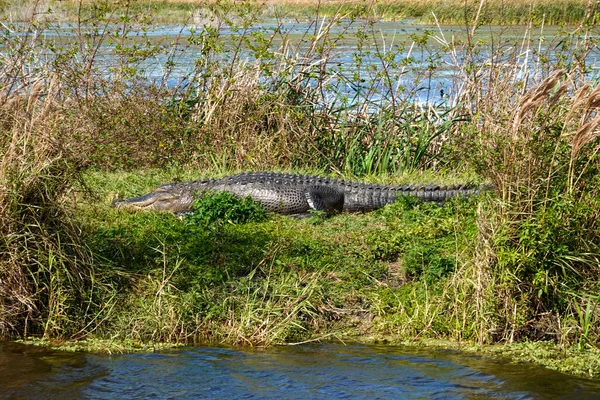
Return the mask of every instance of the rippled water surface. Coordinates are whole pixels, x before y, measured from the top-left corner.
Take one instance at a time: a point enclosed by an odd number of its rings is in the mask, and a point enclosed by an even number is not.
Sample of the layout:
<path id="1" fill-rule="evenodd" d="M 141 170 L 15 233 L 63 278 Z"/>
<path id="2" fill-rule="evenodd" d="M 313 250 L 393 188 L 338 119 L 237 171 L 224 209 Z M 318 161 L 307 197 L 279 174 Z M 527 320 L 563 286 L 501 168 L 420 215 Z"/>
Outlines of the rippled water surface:
<path id="1" fill-rule="evenodd" d="M 530 364 L 512 364 L 507 361 L 446 351 L 430 351 L 391 346 L 347 346 L 327 344 L 252 350 L 194 347 L 149 354 L 101 355 L 55 352 L 13 343 L 0 343 L 0 396 L 10 398 L 104 399 L 127 398 L 238 398 L 275 399 L 374 398 L 419 399 L 593 399 L 600 398 L 600 381 L 572 377 Z"/>

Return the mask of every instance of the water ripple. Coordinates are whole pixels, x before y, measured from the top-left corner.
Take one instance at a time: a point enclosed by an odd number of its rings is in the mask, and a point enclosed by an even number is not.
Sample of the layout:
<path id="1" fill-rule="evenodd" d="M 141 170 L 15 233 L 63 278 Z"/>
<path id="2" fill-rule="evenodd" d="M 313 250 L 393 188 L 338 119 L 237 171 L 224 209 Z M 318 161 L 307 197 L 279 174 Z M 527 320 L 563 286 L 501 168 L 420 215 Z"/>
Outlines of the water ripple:
<path id="1" fill-rule="evenodd" d="M 86 398 L 93 399 L 135 398 L 158 399 L 234 398 L 239 399 L 428 399 L 587 399 L 600 398 L 600 382 L 572 377 L 529 364 L 510 364 L 506 361 L 487 357 L 474 357 L 448 351 L 430 351 L 391 346 L 344 346 L 331 344 L 246 350 L 196 347 L 150 354 L 133 354 L 106 356 L 83 354 L 67 354 L 0 342 L 0 397 L 19 398 L 53 398 L 62 400 Z"/>

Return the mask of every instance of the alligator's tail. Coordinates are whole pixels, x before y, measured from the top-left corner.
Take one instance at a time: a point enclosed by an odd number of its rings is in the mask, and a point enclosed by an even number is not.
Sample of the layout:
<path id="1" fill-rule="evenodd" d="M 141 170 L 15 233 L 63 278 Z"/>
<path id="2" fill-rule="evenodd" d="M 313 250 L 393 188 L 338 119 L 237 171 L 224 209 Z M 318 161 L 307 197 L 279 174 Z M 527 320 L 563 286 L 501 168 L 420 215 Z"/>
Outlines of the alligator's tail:
<path id="1" fill-rule="evenodd" d="M 465 185 L 453 185 L 449 186 L 439 185 L 416 185 L 388 186 L 365 184 L 358 184 L 354 185 L 350 185 L 345 192 L 344 210 L 349 211 L 370 211 L 393 203 L 397 201 L 399 197 L 408 196 L 413 196 L 423 201 L 430 201 L 442 203 L 451 198 L 459 196 L 467 197 L 476 195 L 488 190 L 493 190 L 494 186 L 488 186 L 476 187 Z"/>
<path id="2" fill-rule="evenodd" d="M 487 190 L 491 190 L 494 188 L 490 186 L 475 187 L 464 185 L 454 185 L 450 186 L 434 185 L 413 186 L 415 185 L 407 187 L 401 187 L 396 191 L 395 196 L 396 200 L 400 196 L 404 196 L 411 195 L 423 201 L 443 202 L 454 197 L 467 197 L 477 195 Z"/>

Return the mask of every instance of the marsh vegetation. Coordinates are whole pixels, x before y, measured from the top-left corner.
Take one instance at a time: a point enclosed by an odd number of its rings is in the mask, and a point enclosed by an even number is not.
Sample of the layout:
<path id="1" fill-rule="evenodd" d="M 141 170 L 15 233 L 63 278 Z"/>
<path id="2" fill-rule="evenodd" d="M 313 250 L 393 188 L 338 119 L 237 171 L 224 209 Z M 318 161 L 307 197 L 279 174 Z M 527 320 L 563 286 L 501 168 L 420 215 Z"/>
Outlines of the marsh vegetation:
<path id="1" fill-rule="evenodd" d="M 305 32 L 292 38 L 281 20 L 267 29 L 257 25 L 264 10 L 252 3 L 214 3 L 203 26 L 165 41 L 148 36 L 149 10 L 134 8 L 135 2 L 83 2 L 68 40 L 61 41 L 43 33 L 57 28 L 34 12 L 27 22 L 3 24 L 0 58 L 0 335 L 10 338 L 37 336 L 55 340 L 110 337 L 125 342 L 219 342 L 260 345 L 353 337 L 440 338 L 482 344 L 551 341 L 564 351 L 594 352 L 600 340 L 598 291 L 600 230 L 599 88 L 594 60 L 598 53 L 595 10 L 591 6 L 576 24 L 548 37 L 530 25 L 518 40 L 497 34 L 486 38 L 480 13 L 467 19 L 462 35 L 446 35 L 443 28 L 405 36 L 395 41 L 382 40 L 373 19 L 357 20 L 337 13 L 326 19 L 316 18 Z M 480 197 L 453 201 L 441 207 L 406 199 L 373 213 L 299 220 L 273 216 L 237 220 L 207 211 L 230 199 L 212 199 L 202 215 L 182 221 L 168 214 L 132 214 L 110 208 L 111 199 L 142 194 L 162 182 L 223 175 L 241 170 L 276 170 L 308 172 L 380 183 L 492 183 L 498 191 Z M 340 62 L 339 43 L 352 43 L 351 56 Z M 561 365 L 581 373 L 596 373 L 598 366 Z M 441 103 L 422 93 L 438 93 L 443 81 Z M 182 62 L 191 67 L 182 75 L 173 74 Z M 252 218 L 259 211 L 242 207 Z M 162 74 L 147 74 L 152 65 Z"/>
<path id="2" fill-rule="evenodd" d="M 592 0 L 485 0 L 450 1 L 442 0 L 326 0 L 263 0 L 252 2 L 260 10 L 256 15 L 267 18 L 290 18 L 304 20 L 318 17 L 331 17 L 340 14 L 353 18 L 400 21 L 410 19 L 419 23 L 439 22 L 446 24 L 459 24 L 468 23 L 476 19 L 483 24 L 527 24 L 531 23 L 551 25 L 568 24 L 577 24 L 589 16 L 596 6 Z M 210 1 L 199 7 L 195 0 L 135 0 L 98 2 L 94 0 L 37 0 L 33 2 L 20 2 L 5 0 L 0 3 L 0 11 L 11 19 L 29 20 L 33 15 L 46 21 L 76 21 L 81 19 L 82 13 L 87 14 L 92 13 L 110 3 L 119 4 L 132 12 L 146 15 L 154 23 L 179 23 L 204 20 L 214 7 L 229 3 L 221 0 Z"/>

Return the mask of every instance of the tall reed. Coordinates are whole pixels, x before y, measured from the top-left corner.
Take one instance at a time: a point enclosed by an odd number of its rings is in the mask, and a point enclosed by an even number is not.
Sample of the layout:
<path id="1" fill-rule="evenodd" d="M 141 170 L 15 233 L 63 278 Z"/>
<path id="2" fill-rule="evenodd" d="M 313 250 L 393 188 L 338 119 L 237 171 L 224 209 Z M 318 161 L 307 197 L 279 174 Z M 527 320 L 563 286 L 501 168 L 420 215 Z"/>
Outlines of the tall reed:
<path id="1" fill-rule="evenodd" d="M 600 232 L 595 224 L 600 194 L 595 183 L 599 172 L 597 163 L 600 126 L 598 115 L 598 85 L 590 76 L 588 56 L 597 47 L 582 24 L 576 37 L 551 64 L 526 33 L 519 48 L 500 48 L 483 64 L 468 57 L 459 67 L 465 79 L 456 90 L 456 101 L 468 106 L 464 111 L 471 115 L 472 122 L 462 126 L 456 143 L 464 150 L 464 160 L 495 184 L 499 199 L 482 205 L 479 211 L 479 235 L 472 258 L 450 283 L 450 295 L 458 325 L 482 342 L 502 340 L 513 341 L 526 337 L 536 339 L 551 338 L 567 344 L 577 340 L 572 331 L 561 327 L 565 320 L 575 321 L 581 309 L 580 300 L 572 298 L 572 293 L 580 293 L 584 299 L 597 284 Z M 477 55 L 477 45 L 468 39 L 469 54 Z M 590 337 L 586 326 L 585 337 Z"/>
<path id="2" fill-rule="evenodd" d="M 104 295 L 100 282 L 93 267 L 92 257 L 82 241 L 80 230 L 68 211 L 74 185 L 80 172 L 79 164 L 65 144 L 55 126 L 62 117 L 56 101 L 59 90 L 54 80 L 46 87 L 41 81 L 25 82 L 20 91 L 5 95 L 0 111 L 2 128 L 0 146 L 3 154 L 0 165 L 0 279 L 0 336 L 42 334 L 49 337 L 69 337 L 93 330 L 104 305 L 99 303 Z"/>
<path id="3" fill-rule="evenodd" d="M 48 65 L 39 65 L 40 30 L 32 24 L 17 34 L 14 27 L 4 26 L 7 35 L 3 37 L 3 51 L 1 55 L 0 96 L 0 230 L 0 336 L 39 334 L 50 337 L 71 337 L 86 334 L 94 330 L 110 307 L 111 290 L 95 272 L 92 256 L 82 240 L 81 230 L 69 211 L 76 195 L 73 189 L 81 184 L 81 171 L 85 161 L 71 147 L 71 138 L 63 129 L 65 122 L 65 96 L 69 91 Z"/>

